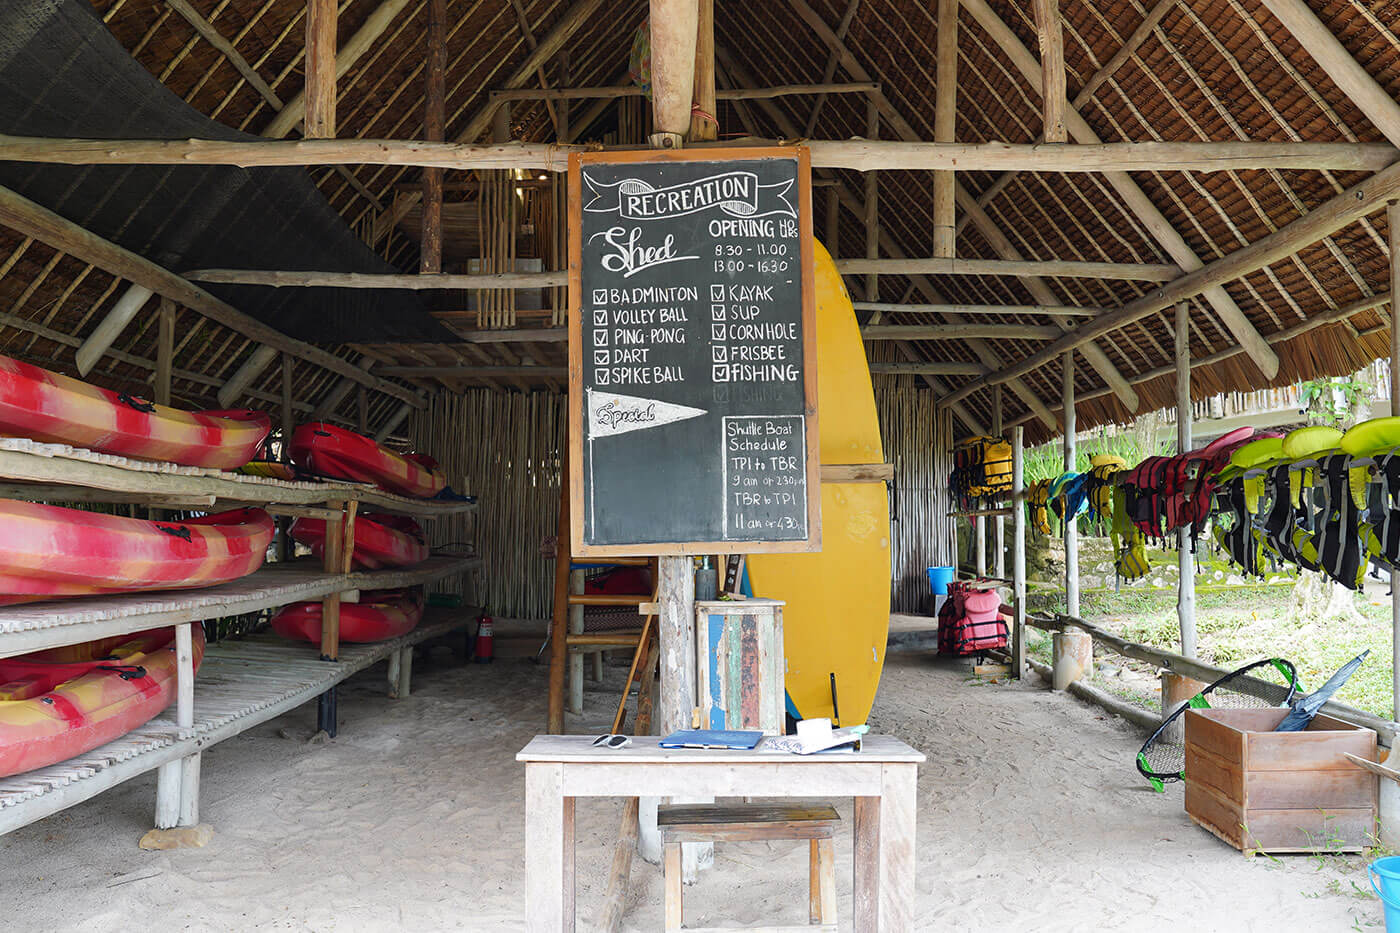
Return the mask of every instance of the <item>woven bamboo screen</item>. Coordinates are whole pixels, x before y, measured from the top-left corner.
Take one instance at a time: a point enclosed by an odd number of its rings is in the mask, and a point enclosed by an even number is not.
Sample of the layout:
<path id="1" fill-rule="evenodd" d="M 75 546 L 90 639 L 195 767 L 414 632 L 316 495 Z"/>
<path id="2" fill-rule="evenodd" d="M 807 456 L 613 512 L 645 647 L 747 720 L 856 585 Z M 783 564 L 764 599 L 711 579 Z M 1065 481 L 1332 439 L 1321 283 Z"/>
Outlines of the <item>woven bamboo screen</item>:
<path id="1" fill-rule="evenodd" d="M 952 522 L 947 516 L 950 506 L 947 481 L 952 459 L 951 413 L 936 410 L 933 392 L 928 388 L 878 387 L 876 400 L 886 461 L 895 464 L 895 499 L 892 503 L 892 571 L 891 610 L 898 612 L 919 612 L 929 591 L 926 567 L 953 563 Z"/>

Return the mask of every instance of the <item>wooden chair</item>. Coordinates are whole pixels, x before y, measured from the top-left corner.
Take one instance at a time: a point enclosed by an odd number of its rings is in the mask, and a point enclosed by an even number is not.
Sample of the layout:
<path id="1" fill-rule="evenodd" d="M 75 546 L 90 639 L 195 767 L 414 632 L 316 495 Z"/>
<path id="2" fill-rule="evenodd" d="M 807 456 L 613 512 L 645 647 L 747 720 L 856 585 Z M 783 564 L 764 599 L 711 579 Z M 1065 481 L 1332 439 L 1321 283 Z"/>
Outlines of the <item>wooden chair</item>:
<path id="1" fill-rule="evenodd" d="M 784 839 L 808 839 L 810 847 L 809 862 L 809 923 L 815 925 L 800 929 L 835 932 L 837 928 L 834 853 L 834 832 L 840 817 L 832 806 L 742 805 L 688 805 L 659 807 L 658 824 L 664 849 L 665 931 L 683 929 L 681 843 L 736 842 Z"/>

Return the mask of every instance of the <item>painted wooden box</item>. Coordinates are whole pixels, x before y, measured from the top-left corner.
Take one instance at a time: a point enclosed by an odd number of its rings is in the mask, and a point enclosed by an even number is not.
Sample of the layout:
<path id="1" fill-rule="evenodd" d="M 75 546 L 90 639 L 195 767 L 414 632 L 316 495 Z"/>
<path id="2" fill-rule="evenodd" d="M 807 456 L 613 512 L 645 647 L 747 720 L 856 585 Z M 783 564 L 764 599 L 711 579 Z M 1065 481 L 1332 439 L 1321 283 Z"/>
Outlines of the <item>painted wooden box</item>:
<path id="1" fill-rule="evenodd" d="M 697 716 L 699 728 L 762 730 L 765 734 L 780 735 L 785 732 L 785 661 L 783 639 L 783 600 L 753 599 L 726 601 L 700 601 L 696 602 Z"/>
<path id="2" fill-rule="evenodd" d="M 1273 732 L 1287 710 L 1277 709 L 1191 709 L 1185 715 L 1185 809 L 1191 820 L 1248 855 L 1264 852 L 1358 851 L 1374 841 L 1378 804 L 1378 778 L 1344 758 L 1346 751 L 1374 762 L 1377 750 L 1377 733 L 1319 714 L 1304 732 Z"/>

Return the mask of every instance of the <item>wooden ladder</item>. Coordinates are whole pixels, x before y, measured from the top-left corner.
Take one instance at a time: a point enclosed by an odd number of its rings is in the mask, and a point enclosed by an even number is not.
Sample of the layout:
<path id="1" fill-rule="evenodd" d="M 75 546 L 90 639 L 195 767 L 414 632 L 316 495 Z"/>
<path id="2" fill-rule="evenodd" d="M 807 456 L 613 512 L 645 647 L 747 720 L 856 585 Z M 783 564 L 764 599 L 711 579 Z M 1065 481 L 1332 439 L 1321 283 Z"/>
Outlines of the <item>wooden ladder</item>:
<path id="1" fill-rule="evenodd" d="M 550 639 L 550 671 L 547 732 L 561 735 L 564 731 L 566 679 L 575 679 L 575 694 L 581 694 L 582 654 L 595 654 L 597 679 L 601 679 L 601 652 L 608 648 L 633 648 L 635 653 L 619 705 L 614 731 L 620 729 L 632 683 L 641 675 L 641 660 L 650 653 L 644 650 L 655 630 L 654 616 L 646 613 L 641 631 L 585 633 L 582 624 L 583 609 L 590 606 L 636 608 L 640 615 L 643 605 L 656 603 L 657 561 L 652 557 L 623 557 L 588 560 L 590 564 L 601 566 L 645 566 L 650 568 L 654 588 L 650 594 L 584 594 L 582 571 L 573 571 L 570 549 L 570 514 L 567 482 L 568 472 L 566 461 L 562 473 L 556 553 L 554 600 Z M 579 659 L 578 666 L 571 663 L 573 656 Z M 649 656 L 654 666 L 655 656 L 653 651 Z"/>

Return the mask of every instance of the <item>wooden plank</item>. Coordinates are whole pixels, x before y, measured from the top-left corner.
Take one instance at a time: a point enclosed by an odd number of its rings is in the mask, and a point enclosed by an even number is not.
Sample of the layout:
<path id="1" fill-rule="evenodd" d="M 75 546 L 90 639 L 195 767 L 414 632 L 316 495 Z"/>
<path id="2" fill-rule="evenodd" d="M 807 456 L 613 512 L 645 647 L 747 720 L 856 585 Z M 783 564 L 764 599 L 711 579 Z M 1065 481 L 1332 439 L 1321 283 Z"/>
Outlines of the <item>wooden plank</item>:
<path id="1" fill-rule="evenodd" d="M 1209 787 L 1187 781 L 1184 793 L 1184 810 L 1191 819 L 1214 834 L 1222 840 L 1238 849 L 1244 849 L 1243 810 L 1212 791 Z"/>
<path id="2" fill-rule="evenodd" d="M 1191 782 L 1211 788 L 1223 798 L 1242 808 L 1245 803 L 1245 773 L 1239 761 L 1233 762 L 1204 750 L 1202 746 L 1188 743 L 1185 748 L 1185 771 Z"/>
<path id="3" fill-rule="evenodd" d="M 1376 778 L 1373 774 L 1348 764 L 1349 770 L 1250 771 L 1247 776 L 1248 809 L 1296 809 L 1311 810 L 1320 808 L 1329 811 L 1344 809 L 1368 809 L 1373 805 L 1376 792 Z"/>
<path id="4" fill-rule="evenodd" d="M 1329 810 L 1291 809 L 1248 809 L 1241 816 L 1244 826 L 1243 835 L 1247 850 L 1276 852 L 1289 851 L 1312 852 L 1361 851 L 1373 840 L 1376 829 L 1374 808 L 1367 807 Z"/>
<path id="5" fill-rule="evenodd" d="M 306 0 L 305 111 L 305 136 L 312 138 L 332 138 L 336 136 L 336 67 L 338 8 L 337 0 Z"/>
<path id="6" fill-rule="evenodd" d="M 886 482 L 892 481 L 894 477 L 894 464 L 889 463 L 881 464 L 822 464 L 820 475 L 821 483 L 853 483 Z"/>
<path id="7" fill-rule="evenodd" d="M 1352 770 L 1354 766 L 1342 757 L 1345 752 L 1375 759 L 1376 735 L 1369 730 L 1350 728 L 1345 731 L 1332 732 L 1308 730 L 1301 732 L 1280 733 L 1272 732 L 1251 732 L 1246 735 L 1247 750 L 1246 757 L 1247 768 L 1251 773 L 1265 771 Z"/>
<path id="8" fill-rule="evenodd" d="M 879 796 L 864 795 L 855 797 L 854 806 L 853 859 L 854 866 L 853 897 L 854 928 L 858 933 L 876 933 L 880 928 L 880 822 L 881 800 Z"/>
<path id="9" fill-rule="evenodd" d="M 992 340 L 1050 340 L 1060 336 L 1062 332 L 1058 327 L 1014 324 L 959 323 L 955 324 L 912 325 L 867 325 L 861 328 L 861 336 L 864 341 L 915 340 L 962 340 L 974 338 Z"/>
<path id="10" fill-rule="evenodd" d="M 1167 282 L 1180 276 L 1181 270 L 1174 265 L 1154 264 L 1068 261 L 1054 260 L 1046 261 L 915 258 L 911 259 L 841 259 L 836 264 L 842 275 L 875 272 L 904 275 L 994 275 L 1023 277 L 1073 277 L 1136 281 Z"/>
<path id="11" fill-rule="evenodd" d="M 1244 733 L 1214 718 L 1209 714 L 1220 711 L 1189 709 L 1182 715 L 1185 722 L 1185 741 L 1188 748 L 1194 746 L 1228 763 L 1244 767 L 1245 755 Z"/>

